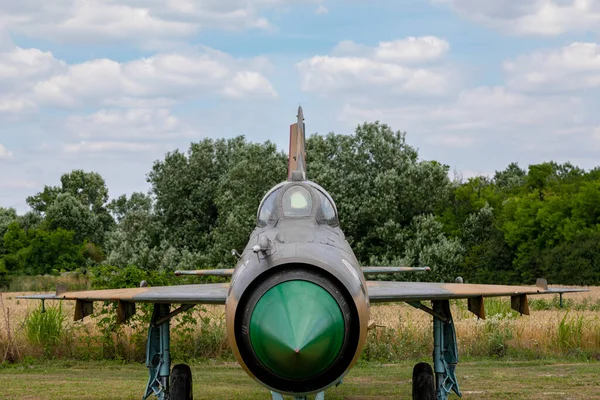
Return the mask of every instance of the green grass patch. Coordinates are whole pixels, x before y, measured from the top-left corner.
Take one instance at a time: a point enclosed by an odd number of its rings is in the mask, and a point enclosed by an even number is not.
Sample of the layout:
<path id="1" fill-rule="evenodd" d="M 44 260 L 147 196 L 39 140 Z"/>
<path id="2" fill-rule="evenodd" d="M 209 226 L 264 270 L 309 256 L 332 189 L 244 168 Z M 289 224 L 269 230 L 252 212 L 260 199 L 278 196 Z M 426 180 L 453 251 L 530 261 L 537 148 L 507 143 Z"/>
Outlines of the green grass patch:
<path id="1" fill-rule="evenodd" d="M 139 399 L 147 381 L 147 371 L 143 364 L 133 364 L 109 362 L 45 362 L 29 364 L 18 364 L 0 369 L 0 386 L 2 390 L 2 400 L 53 400 L 58 398 L 66 400 Z M 501 361 L 486 359 L 460 363 L 456 370 L 464 399 L 596 399 L 600 389 L 598 373 L 600 366 L 599 362 L 574 363 L 539 361 Z M 411 397 L 411 379 L 413 362 L 391 364 L 363 362 L 350 371 L 343 384 L 327 391 L 326 398 L 332 400 L 359 400 L 407 399 Z M 205 362 L 192 364 L 194 380 L 194 400 L 225 399 L 263 400 L 269 398 L 269 392 L 245 374 L 236 363 L 214 362 Z"/>

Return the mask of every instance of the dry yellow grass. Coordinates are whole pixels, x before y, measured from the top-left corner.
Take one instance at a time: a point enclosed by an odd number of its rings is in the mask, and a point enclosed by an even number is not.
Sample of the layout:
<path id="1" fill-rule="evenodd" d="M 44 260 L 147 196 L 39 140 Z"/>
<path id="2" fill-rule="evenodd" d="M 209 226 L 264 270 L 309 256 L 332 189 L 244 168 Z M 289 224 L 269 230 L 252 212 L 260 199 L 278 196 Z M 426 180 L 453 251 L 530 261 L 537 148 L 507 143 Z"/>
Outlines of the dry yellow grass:
<path id="1" fill-rule="evenodd" d="M 475 356 L 504 355 L 513 350 L 528 352 L 534 357 L 571 354 L 583 351 L 592 356 L 600 354 L 600 313 L 594 306 L 600 307 L 600 287 L 590 287 L 590 292 L 565 295 L 568 307 L 563 309 L 537 310 L 532 307 L 531 316 L 501 317 L 493 313 L 499 311 L 505 313 L 510 308 L 508 299 L 486 299 L 487 320 L 479 320 L 466 310 L 466 301 L 454 301 L 452 307 L 461 354 Z M 370 333 L 370 342 L 365 350 L 365 359 L 375 359 L 394 360 L 407 357 L 418 358 L 431 353 L 432 324 L 430 316 L 405 304 L 376 305 L 372 307 L 372 318 L 380 326 Z M 0 363 L 5 358 L 9 335 L 17 346 L 20 358 L 24 355 L 39 356 L 41 352 L 27 343 L 23 322 L 28 314 L 39 306 L 39 301 L 16 299 L 21 293 L 1 293 L 0 298 Z M 196 308 L 194 312 L 197 322 L 192 328 L 195 333 L 186 338 L 188 345 L 199 347 L 206 344 L 206 340 L 200 340 L 200 331 L 207 332 L 205 324 L 213 322 L 211 333 L 214 347 L 226 346 L 223 320 L 224 306 L 206 306 L 202 312 Z M 98 346 L 102 333 L 98 327 L 98 317 L 87 318 L 83 321 L 73 322 L 74 302 L 61 302 L 67 318 L 65 323 L 70 333 L 69 346 L 79 346 L 87 340 L 87 346 Z M 140 342 L 132 339 L 136 334 L 144 339 L 145 328 L 136 330 L 125 326 L 119 340 L 121 346 L 130 346 L 137 342 L 137 348 L 125 353 L 140 352 Z M 537 299 L 544 299 L 549 305 L 554 299 L 554 295 L 530 296 L 530 303 Z M 60 355 L 69 356 L 80 353 L 61 350 Z M 207 355 L 201 349 L 195 348 L 194 354 L 200 356 Z M 47 301 L 46 307 L 56 306 L 57 302 Z M 173 325 L 176 326 L 181 319 L 177 319 Z M 200 317 L 210 316 L 209 321 Z"/>

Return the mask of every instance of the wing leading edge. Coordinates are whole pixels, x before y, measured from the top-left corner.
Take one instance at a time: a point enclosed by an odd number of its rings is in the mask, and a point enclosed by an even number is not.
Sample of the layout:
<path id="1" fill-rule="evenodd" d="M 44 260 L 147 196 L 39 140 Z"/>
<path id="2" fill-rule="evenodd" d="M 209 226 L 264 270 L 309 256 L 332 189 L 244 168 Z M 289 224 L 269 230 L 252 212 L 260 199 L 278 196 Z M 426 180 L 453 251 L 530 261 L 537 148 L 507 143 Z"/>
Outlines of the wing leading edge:
<path id="1" fill-rule="evenodd" d="M 16 298 L 44 300 L 78 300 L 87 302 L 102 301 L 118 301 L 130 303 L 158 303 L 181 304 L 225 304 L 229 288 L 230 283 L 217 283 L 215 284 L 197 284 L 166 286 L 131 288 L 65 292 L 61 293 L 18 296 Z"/>
<path id="2" fill-rule="evenodd" d="M 408 301 L 463 299 L 482 297 L 490 297 L 546 294 L 580 292 L 587 292 L 589 289 L 579 288 L 548 288 L 543 285 L 537 286 L 520 286 L 498 285 L 451 283 L 402 282 L 392 281 L 367 281 L 367 286 L 370 302 L 374 303 Z"/>

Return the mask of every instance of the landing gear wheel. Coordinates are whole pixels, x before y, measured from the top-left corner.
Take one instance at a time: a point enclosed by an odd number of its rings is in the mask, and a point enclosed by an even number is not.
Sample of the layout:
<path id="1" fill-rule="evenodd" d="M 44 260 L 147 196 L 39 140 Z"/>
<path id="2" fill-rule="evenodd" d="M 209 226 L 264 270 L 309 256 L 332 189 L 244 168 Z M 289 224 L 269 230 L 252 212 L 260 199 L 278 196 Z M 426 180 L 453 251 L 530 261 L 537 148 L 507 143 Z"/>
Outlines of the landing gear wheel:
<path id="1" fill-rule="evenodd" d="M 177 364 L 172 368 L 170 382 L 170 400 L 193 400 L 192 379 L 192 375 L 190 367 L 185 364 Z"/>
<path id="2" fill-rule="evenodd" d="M 412 396 L 413 400 L 435 400 L 435 385 L 433 371 L 431 365 L 427 363 L 418 363 L 413 367 L 412 390 Z"/>

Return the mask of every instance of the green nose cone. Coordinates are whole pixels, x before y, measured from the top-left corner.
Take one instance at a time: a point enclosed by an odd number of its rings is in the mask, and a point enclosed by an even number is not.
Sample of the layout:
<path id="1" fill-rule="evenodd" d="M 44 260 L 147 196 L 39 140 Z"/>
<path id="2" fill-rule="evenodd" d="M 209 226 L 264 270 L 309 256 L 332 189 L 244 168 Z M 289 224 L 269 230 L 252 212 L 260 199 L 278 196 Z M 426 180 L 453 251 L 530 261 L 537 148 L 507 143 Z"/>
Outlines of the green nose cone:
<path id="1" fill-rule="evenodd" d="M 344 322 L 342 313 L 335 299 L 324 289 L 318 285 L 307 281 L 296 280 L 281 283 L 268 290 L 255 305 L 250 321 L 250 340 L 255 354 L 266 367 L 279 376 L 290 379 L 301 379 L 313 376 L 324 370 L 335 360 L 342 346 L 344 335 Z"/>

